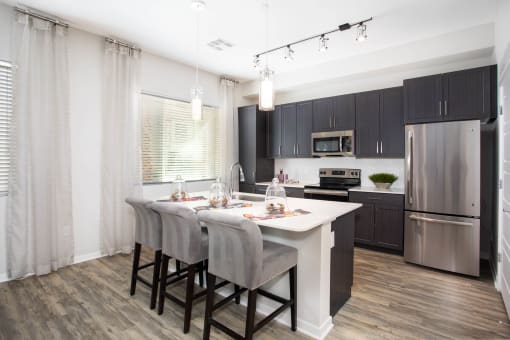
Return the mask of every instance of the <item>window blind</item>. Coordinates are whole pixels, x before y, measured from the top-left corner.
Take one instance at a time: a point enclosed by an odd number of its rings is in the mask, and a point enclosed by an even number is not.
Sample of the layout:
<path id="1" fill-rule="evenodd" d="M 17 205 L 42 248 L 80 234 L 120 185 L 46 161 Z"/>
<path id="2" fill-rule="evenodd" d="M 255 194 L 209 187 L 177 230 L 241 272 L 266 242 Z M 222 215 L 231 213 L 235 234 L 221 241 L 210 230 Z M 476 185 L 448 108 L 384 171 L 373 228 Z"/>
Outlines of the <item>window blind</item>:
<path id="1" fill-rule="evenodd" d="M 211 179 L 220 175 L 220 145 L 218 108 L 203 106 L 203 121 L 193 121 L 191 114 L 191 103 L 144 94 L 142 94 L 142 154 L 144 183 L 160 183 L 173 181 L 177 175 L 181 175 L 185 180 L 194 180 Z"/>
<path id="2" fill-rule="evenodd" d="M 0 61 L 0 193 L 7 194 L 8 186 L 9 164 L 9 133 L 12 110 L 13 91 L 12 88 L 12 71 L 11 64 L 6 62 Z"/>

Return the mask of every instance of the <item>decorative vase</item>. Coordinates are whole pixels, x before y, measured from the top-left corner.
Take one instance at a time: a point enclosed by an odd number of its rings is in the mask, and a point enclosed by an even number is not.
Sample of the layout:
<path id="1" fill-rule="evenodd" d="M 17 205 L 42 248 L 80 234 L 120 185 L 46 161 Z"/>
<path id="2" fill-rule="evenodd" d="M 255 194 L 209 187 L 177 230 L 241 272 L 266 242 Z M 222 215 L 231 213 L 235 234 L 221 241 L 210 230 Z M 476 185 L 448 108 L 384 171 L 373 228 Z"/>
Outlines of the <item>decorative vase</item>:
<path id="1" fill-rule="evenodd" d="M 386 183 L 374 182 L 374 183 L 376 187 L 376 188 L 381 189 L 389 189 L 391 187 L 392 183 Z"/>

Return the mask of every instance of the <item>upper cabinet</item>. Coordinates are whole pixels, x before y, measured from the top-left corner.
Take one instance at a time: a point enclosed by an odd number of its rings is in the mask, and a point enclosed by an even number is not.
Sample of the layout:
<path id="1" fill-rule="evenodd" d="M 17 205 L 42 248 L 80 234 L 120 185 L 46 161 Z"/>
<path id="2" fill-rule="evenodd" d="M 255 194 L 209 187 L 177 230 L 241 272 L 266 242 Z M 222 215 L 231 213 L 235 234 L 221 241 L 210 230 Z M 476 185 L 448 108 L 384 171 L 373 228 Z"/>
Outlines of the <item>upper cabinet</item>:
<path id="1" fill-rule="evenodd" d="M 313 132 L 335 131 L 346 130 L 353 130 L 355 127 L 355 94 L 349 94 L 347 95 L 340 95 L 340 96 L 324 98 L 313 100 Z"/>
<path id="2" fill-rule="evenodd" d="M 276 106 L 274 111 L 269 113 L 268 142 L 269 140 L 268 152 L 270 157 L 277 158 L 311 157 L 311 142 L 313 105 L 310 100 L 305 102 L 293 103 Z"/>
<path id="3" fill-rule="evenodd" d="M 404 120 L 402 100 L 402 87 L 397 87 L 388 89 L 365 92 L 356 94 L 356 157 L 384 158 L 404 158 Z"/>
<path id="4" fill-rule="evenodd" d="M 404 107 L 406 123 L 418 123 L 477 119 L 487 121 L 497 118 L 497 82 L 496 78 L 497 67 L 493 66 L 482 67 L 437 75 L 406 80 L 404 82 Z"/>

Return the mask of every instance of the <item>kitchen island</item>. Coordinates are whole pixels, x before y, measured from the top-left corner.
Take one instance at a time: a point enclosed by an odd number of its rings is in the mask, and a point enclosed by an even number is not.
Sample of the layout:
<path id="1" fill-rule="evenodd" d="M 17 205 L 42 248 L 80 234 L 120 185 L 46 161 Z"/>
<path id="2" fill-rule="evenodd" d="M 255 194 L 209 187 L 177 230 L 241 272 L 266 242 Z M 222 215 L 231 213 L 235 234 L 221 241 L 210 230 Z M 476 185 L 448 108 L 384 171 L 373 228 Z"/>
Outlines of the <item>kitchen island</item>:
<path id="1" fill-rule="evenodd" d="M 332 317 L 349 297 L 352 283 L 354 231 L 354 211 L 362 206 L 361 204 L 294 198 L 288 198 L 288 205 L 291 210 L 301 209 L 311 213 L 303 215 L 254 221 L 260 226 L 264 239 L 295 247 L 298 251 L 297 294 L 297 326 L 299 331 L 318 339 L 324 338 L 333 326 Z M 265 214 L 264 195 L 235 193 L 241 200 L 235 200 L 231 203 L 246 201 L 252 204 L 246 207 L 216 210 L 221 213 L 240 215 L 248 214 L 260 216 Z M 289 284 L 287 275 L 283 275 L 263 287 L 278 295 L 285 297 L 289 295 Z M 280 305 L 262 297 L 257 302 L 257 311 L 267 316 Z M 192 208 L 207 205 L 208 201 L 201 200 L 183 203 Z M 290 325 L 290 312 L 286 311 L 277 318 L 280 322 Z"/>

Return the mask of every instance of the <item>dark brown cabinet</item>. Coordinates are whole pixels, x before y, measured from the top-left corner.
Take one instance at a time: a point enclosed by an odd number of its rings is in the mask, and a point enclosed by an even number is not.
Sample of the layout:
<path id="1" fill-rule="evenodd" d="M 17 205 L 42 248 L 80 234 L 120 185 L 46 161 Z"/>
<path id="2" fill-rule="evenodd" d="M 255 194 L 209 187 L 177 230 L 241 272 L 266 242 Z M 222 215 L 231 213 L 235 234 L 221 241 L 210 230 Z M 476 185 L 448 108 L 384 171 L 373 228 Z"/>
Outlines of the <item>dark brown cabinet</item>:
<path id="1" fill-rule="evenodd" d="M 396 194 L 361 192 L 349 192 L 349 201 L 363 204 L 363 207 L 359 209 L 355 212 L 355 239 L 356 243 L 380 247 L 399 251 L 403 251 L 404 212 L 404 195 Z"/>
<path id="2" fill-rule="evenodd" d="M 496 77 L 497 67 L 493 65 L 436 75 L 404 80 L 404 107 L 406 123 L 418 123 L 478 119 L 485 121 L 489 121 L 497 117 L 497 82 Z"/>
<path id="3" fill-rule="evenodd" d="M 286 192 L 286 197 L 300 198 L 304 198 L 304 189 L 302 188 L 288 187 L 283 186 Z M 255 193 L 260 194 L 266 194 L 267 186 L 265 185 L 256 185 L 255 189 Z"/>
<path id="4" fill-rule="evenodd" d="M 259 110 L 257 105 L 238 107 L 239 141 L 239 161 L 243 169 L 245 177 L 245 182 L 240 183 L 240 190 L 248 192 L 254 192 L 256 182 L 270 181 L 274 175 L 274 160 L 269 158 L 267 154 L 267 113 Z"/>
<path id="5" fill-rule="evenodd" d="M 356 94 L 356 143 L 355 148 L 357 157 L 392 158 L 404 158 L 404 121 L 402 99 L 402 87 L 396 87 L 382 90 L 370 91 Z"/>
<path id="6" fill-rule="evenodd" d="M 313 132 L 335 131 L 348 130 L 353 130 L 355 127 L 355 94 L 349 94 L 347 95 L 343 95 L 332 97 L 318 99 L 313 101 Z"/>
<path id="7" fill-rule="evenodd" d="M 271 112 L 268 112 L 267 136 L 268 144 L 268 156 L 271 158 L 278 158 L 282 156 L 282 125 L 281 106 L 277 105 L 279 106 L 275 106 L 275 110 Z"/>
<path id="8" fill-rule="evenodd" d="M 272 136 L 271 143 L 272 156 L 276 158 L 280 157 L 284 158 L 307 157 L 311 157 L 311 146 L 312 118 L 313 109 L 311 101 L 286 104 L 279 106 L 279 113 L 275 110 L 272 114 L 271 125 Z M 280 143 L 277 147 L 275 144 L 278 138 L 278 126 L 280 129 Z"/>

